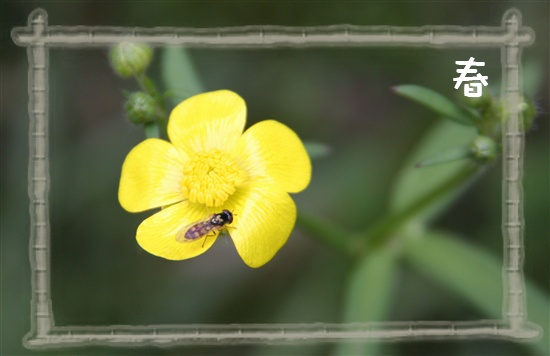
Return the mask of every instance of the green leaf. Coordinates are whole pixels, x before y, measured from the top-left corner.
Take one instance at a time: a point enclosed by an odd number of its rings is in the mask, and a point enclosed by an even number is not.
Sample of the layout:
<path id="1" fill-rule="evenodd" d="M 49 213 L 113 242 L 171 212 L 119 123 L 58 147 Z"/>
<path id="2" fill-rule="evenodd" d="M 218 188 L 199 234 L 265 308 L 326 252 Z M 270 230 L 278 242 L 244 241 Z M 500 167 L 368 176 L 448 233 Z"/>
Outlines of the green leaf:
<path id="1" fill-rule="evenodd" d="M 357 322 L 374 322 L 386 320 L 392 301 L 392 294 L 397 270 L 398 252 L 392 245 L 386 248 L 381 248 L 370 254 L 368 254 L 360 261 L 351 276 L 350 282 L 348 286 L 344 314 L 344 323 Z M 379 353 L 379 344 L 370 342 L 368 343 L 343 343 L 337 346 L 336 354 L 341 355 L 361 354 L 362 355 L 371 355 Z"/>
<path id="2" fill-rule="evenodd" d="M 305 147 L 307 152 L 311 159 L 321 158 L 327 156 L 331 153 L 331 147 L 323 143 L 310 141 L 304 142 Z"/>
<path id="3" fill-rule="evenodd" d="M 537 91 L 540 87 L 545 81 L 545 76 L 543 73 L 543 67 L 538 59 L 533 59 L 523 64 L 522 68 L 523 80 L 523 88 L 525 95 L 533 97 L 537 95 Z"/>
<path id="4" fill-rule="evenodd" d="M 205 91 L 204 85 L 197 74 L 195 67 L 188 53 L 184 48 L 176 47 L 167 47 L 162 51 L 161 64 L 161 73 L 164 86 L 169 89 L 169 92 L 174 93 L 171 101 L 174 106 L 189 97 Z"/>
<path id="5" fill-rule="evenodd" d="M 463 125 L 471 126 L 475 126 L 478 119 L 472 111 L 465 110 L 453 102 L 442 95 L 430 89 L 414 85 L 401 85 L 393 88 L 396 93 L 423 105 L 444 117 L 454 121 Z"/>
<path id="6" fill-rule="evenodd" d="M 469 160 L 464 160 L 449 162 L 427 167 L 417 168 L 416 165 L 435 154 L 445 151 L 452 147 L 463 146 L 469 143 L 476 134 L 476 130 L 470 127 L 455 125 L 447 121 L 441 121 L 428 133 L 406 161 L 397 179 L 389 205 L 390 212 L 395 213 L 417 206 L 414 218 L 417 222 L 425 223 L 440 213 L 457 197 L 474 175 L 476 169 Z M 422 200 L 426 203 L 421 204 Z M 461 173 L 464 177 L 460 177 Z"/>
<path id="7" fill-rule="evenodd" d="M 460 146 L 456 147 L 452 147 L 440 152 L 436 153 L 432 156 L 423 160 L 423 161 L 417 163 L 416 166 L 418 168 L 431 166 L 449 162 L 468 158 L 472 156 L 471 149 L 467 146 Z"/>
<path id="8" fill-rule="evenodd" d="M 464 296 L 485 312 L 492 318 L 501 318 L 503 288 L 502 283 L 502 262 L 480 250 L 448 234 L 431 231 L 420 237 L 409 238 L 405 248 L 405 255 L 416 268 L 460 294 Z"/>
<path id="9" fill-rule="evenodd" d="M 502 303 L 503 297 L 502 268 L 503 264 L 501 260 L 447 233 L 430 231 L 421 237 L 408 239 L 404 248 L 405 257 L 410 261 L 413 266 L 465 298 L 484 312 L 491 318 L 502 319 Z M 550 315 L 550 306 L 549 299 L 538 287 L 526 280 L 528 316 L 529 320 L 539 325 L 548 327 L 548 315 Z M 550 346 L 547 331 L 540 343 L 524 344 L 535 349 L 542 354 L 548 354 Z"/>

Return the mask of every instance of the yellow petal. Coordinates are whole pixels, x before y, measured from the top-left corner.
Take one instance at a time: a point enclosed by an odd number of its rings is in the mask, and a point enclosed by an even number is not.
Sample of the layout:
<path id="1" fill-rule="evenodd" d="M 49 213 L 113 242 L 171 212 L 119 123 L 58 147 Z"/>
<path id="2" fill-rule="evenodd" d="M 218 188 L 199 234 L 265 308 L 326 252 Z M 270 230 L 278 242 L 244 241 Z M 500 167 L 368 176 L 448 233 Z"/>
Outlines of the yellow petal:
<path id="1" fill-rule="evenodd" d="M 247 265 L 254 268 L 259 267 L 268 262 L 287 241 L 295 223 L 296 217 L 296 208 L 294 203 L 287 193 L 283 191 L 275 184 L 263 184 L 259 183 L 241 188 L 232 196 L 228 205 L 234 215 L 234 219 L 228 230 L 240 256 Z"/>
<path id="2" fill-rule="evenodd" d="M 147 139 L 132 149 L 123 163 L 118 195 L 121 206 L 129 212 L 138 212 L 174 203 L 184 199 L 181 189 L 181 181 L 183 173 L 183 156 L 174 146 L 167 142 L 159 139 Z"/>
<path id="3" fill-rule="evenodd" d="M 170 116 L 168 126 L 168 134 L 172 143 L 178 148 L 188 153 L 207 151 L 216 148 L 222 150 L 229 150 L 233 148 L 243 131 L 246 120 L 246 106 L 244 100 L 237 94 L 227 90 L 222 90 L 196 95 L 184 101 L 174 108 Z"/>
<path id="4" fill-rule="evenodd" d="M 208 214 L 204 208 L 197 204 L 193 204 L 186 201 L 168 207 L 155 214 L 143 221 L 137 229 L 136 238 L 138 243 L 143 249 L 152 254 L 170 260 L 181 260 L 191 258 L 201 254 L 207 251 L 217 239 L 217 235 L 198 239 L 190 242 L 180 242 L 176 241 L 176 235 L 179 230 L 197 221 L 204 219 Z"/>
<path id="5" fill-rule="evenodd" d="M 241 137 L 236 148 L 235 157 L 239 157 L 243 167 L 248 173 L 250 180 L 267 178 L 274 181 L 281 186 L 284 191 L 292 193 L 298 192 L 306 188 L 311 178 L 311 163 L 308 155 L 299 137 L 288 127 L 274 120 L 267 120 L 258 123 L 249 128 Z"/>

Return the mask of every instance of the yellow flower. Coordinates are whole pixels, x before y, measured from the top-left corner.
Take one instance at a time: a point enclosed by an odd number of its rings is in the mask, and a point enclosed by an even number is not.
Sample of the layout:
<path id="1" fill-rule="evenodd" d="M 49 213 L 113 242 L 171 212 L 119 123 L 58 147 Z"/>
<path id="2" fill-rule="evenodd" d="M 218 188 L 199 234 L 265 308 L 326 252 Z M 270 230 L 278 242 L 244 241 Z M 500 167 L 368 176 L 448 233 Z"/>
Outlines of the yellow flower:
<path id="1" fill-rule="evenodd" d="M 243 133 L 246 119 L 246 107 L 242 98 L 231 91 L 222 90 L 194 96 L 180 103 L 171 113 L 167 129 L 170 142 L 159 139 L 147 139 L 132 149 L 123 163 L 118 197 L 121 207 L 130 212 L 139 212 L 154 208 L 163 208 L 142 222 L 137 229 L 136 238 L 140 246 L 153 255 L 172 260 L 183 260 L 202 254 L 215 243 L 219 230 L 190 242 L 178 242 L 175 235 L 187 226 L 226 209 L 233 213 L 233 221 L 227 227 L 237 251 L 245 263 L 251 267 L 259 267 L 267 263 L 286 242 L 293 228 L 296 218 L 296 207 L 288 193 L 297 193 L 306 188 L 311 178 L 311 162 L 301 141 L 291 129 L 276 121 L 268 120 L 257 123 Z"/>

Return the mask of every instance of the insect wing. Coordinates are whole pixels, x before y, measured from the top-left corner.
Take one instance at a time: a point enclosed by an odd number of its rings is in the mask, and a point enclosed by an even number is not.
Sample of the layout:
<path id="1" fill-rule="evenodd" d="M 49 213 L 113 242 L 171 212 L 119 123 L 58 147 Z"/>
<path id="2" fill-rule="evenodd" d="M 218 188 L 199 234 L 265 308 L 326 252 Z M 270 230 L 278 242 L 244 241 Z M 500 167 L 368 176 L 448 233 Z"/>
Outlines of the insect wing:
<path id="1" fill-rule="evenodd" d="M 192 242 L 200 238 L 205 236 L 207 233 L 211 231 L 211 228 L 207 228 L 211 225 L 210 222 L 212 216 L 209 216 L 201 220 L 196 221 L 185 226 L 180 229 L 176 234 L 175 238 L 177 242 L 183 243 L 188 242 Z"/>

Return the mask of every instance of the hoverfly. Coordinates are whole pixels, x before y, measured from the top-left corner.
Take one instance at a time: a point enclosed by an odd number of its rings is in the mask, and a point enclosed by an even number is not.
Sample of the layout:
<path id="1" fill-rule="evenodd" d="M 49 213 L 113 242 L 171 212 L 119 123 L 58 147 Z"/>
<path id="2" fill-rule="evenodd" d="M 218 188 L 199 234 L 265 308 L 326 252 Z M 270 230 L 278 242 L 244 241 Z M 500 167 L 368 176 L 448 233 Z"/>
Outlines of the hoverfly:
<path id="1" fill-rule="evenodd" d="M 231 224 L 233 220 L 233 214 L 228 210 L 224 209 L 222 212 L 210 215 L 204 219 L 185 226 L 176 233 L 176 241 L 181 243 L 188 242 L 192 242 L 198 239 L 209 236 L 207 235 L 213 236 L 222 230 L 227 224 Z"/>

